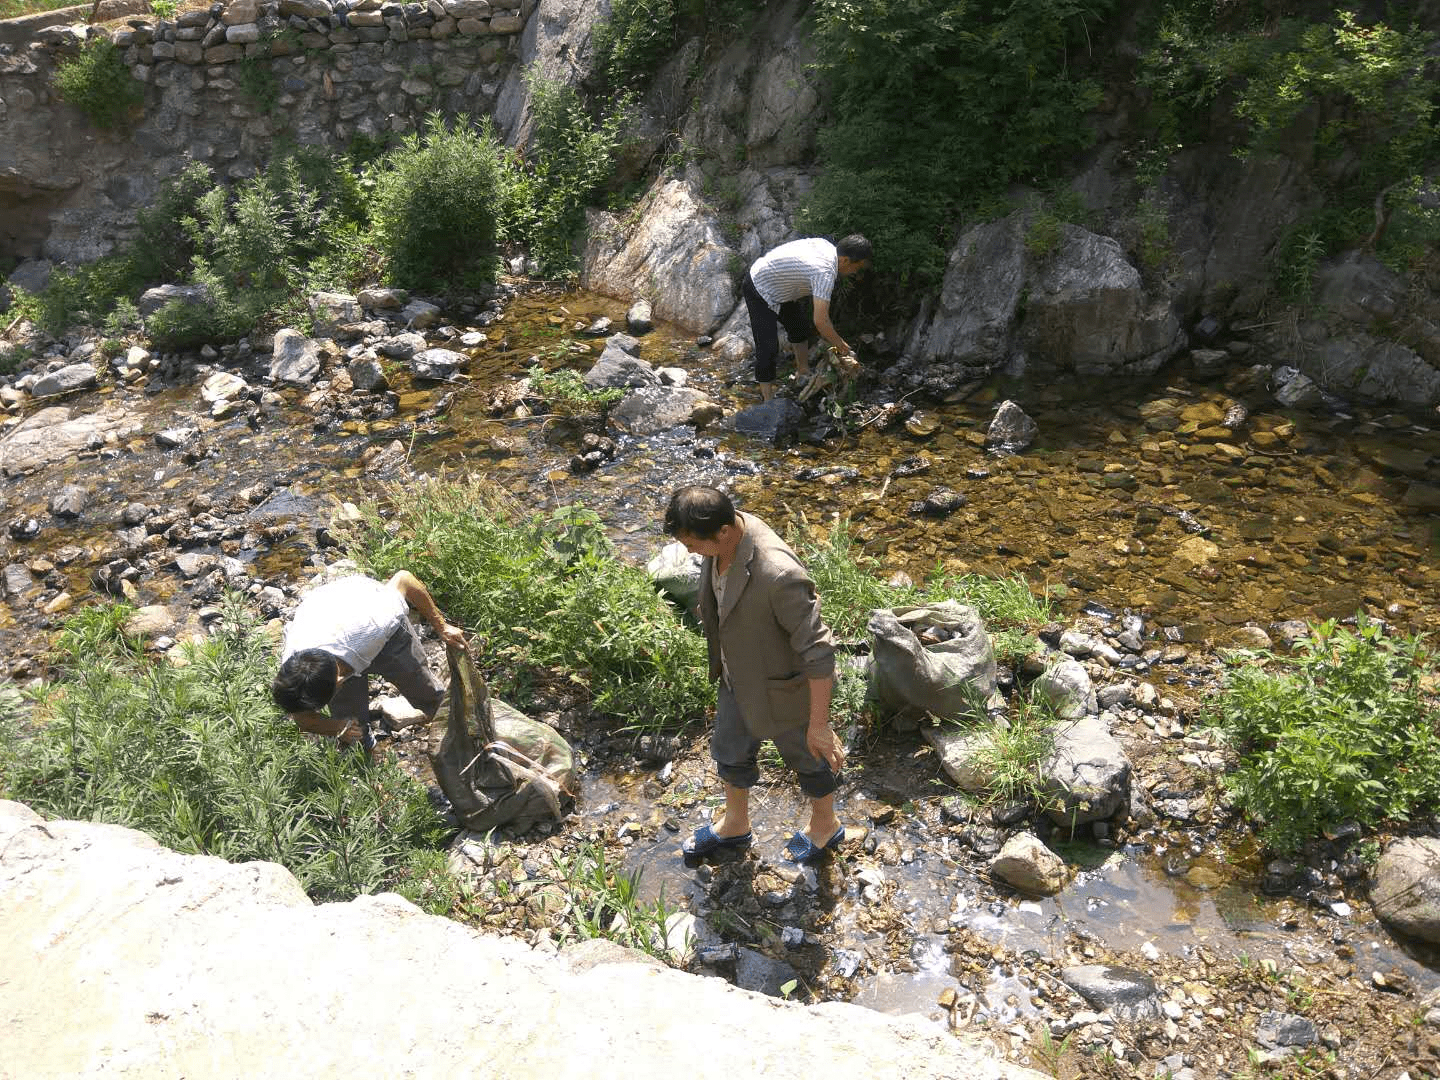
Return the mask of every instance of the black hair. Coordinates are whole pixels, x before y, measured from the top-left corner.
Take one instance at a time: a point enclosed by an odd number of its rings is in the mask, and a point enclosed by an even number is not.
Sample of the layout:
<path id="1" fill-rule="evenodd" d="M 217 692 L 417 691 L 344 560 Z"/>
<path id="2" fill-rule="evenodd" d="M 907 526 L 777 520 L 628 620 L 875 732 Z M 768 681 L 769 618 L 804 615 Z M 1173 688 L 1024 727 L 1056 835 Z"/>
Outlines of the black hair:
<path id="1" fill-rule="evenodd" d="M 334 696 L 338 681 L 336 658 L 322 649 L 306 649 L 294 653 L 283 662 L 272 682 L 271 692 L 275 704 L 286 713 L 316 711 L 326 706 Z"/>
<path id="2" fill-rule="evenodd" d="M 855 262 L 868 262 L 872 260 L 873 253 L 870 241 L 861 234 L 849 234 L 836 243 L 837 255 L 847 257 Z"/>
<path id="3" fill-rule="evenodd" d="M 737 520 L 735 507 L 728 495 L 714 487 L 702 485 L 690 485 L 677 489 L 673 494 L 664 516 L 664 532 L 671 536 L 687 535 L 704 540 L 714 539 L 723 527 L 735 524 Z"/>

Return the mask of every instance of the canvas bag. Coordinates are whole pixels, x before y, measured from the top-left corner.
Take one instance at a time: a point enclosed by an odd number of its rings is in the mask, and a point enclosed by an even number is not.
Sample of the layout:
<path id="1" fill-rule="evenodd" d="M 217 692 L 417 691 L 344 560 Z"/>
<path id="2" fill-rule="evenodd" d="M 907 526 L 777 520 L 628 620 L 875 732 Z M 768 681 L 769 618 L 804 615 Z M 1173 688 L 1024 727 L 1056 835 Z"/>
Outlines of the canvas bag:
<path id="1" fill-rule="evenodd" d="M 563 817 L 565 804 L 573 798 L 578 776 L 569 744 L 550 726 L 530 719 L 492 696 L 467 651 L 451 646 L 447 648 L 450 675 L 448 724 L 438 751 L 431 755 L 432 770 L 464 827 L 480 833 L 503 826 L 521 831 L 541 821 L 558 821 Z"/>

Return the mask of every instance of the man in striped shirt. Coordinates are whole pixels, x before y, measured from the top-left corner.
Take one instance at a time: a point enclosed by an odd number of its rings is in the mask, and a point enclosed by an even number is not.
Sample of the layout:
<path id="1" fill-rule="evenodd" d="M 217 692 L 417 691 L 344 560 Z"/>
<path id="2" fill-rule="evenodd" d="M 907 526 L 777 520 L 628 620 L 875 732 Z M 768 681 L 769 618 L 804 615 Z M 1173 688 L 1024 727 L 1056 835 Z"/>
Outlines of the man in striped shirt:
<path id="1" fill-rule="evenodd" d="M 855 233 L 834 244 L 822 238 L 799 239 L 782 245 L 755 261 L 745 279 L 743 290 L 755 345 L 755 374 L 764 400 L 772 399 L 779 349 L 778 326 L 783 324 L 794 349 L 797 375 L 809 375 L 809 343 L 816 332 L 834 347 L 839 358 L 853 358 L 853 351 L 834 328 L 828 311 L 837 277 L 847 277 L 867 267 L 873 254 L 868 239 Z"/>

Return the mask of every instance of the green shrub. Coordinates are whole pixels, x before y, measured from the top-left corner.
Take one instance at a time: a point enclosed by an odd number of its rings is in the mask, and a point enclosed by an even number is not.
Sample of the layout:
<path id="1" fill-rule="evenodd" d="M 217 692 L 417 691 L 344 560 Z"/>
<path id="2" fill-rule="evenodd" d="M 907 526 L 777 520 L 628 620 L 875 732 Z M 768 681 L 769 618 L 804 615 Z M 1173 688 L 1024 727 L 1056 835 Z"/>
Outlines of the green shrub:
<path id="1" fill-rule="evenodd" d="M 573 369 L 561 368 L 549 372 L 537 365 L 530 368 L 528 375 L 531 391 L 542 399 L 554 414 L 570 419 L 603 420 L 609 409 L 624 396 L 625 391 L 620 388 L 591 389 L 584 382 L 583 376 Z"/>
<path id="2" fill-rule="evenodd" d="M 593 33 L 595 84 L 602 94 L 619 90 L 641 90 L 664 62 L 673 55 L 679 39 L 685 33 L 698 33 L 712 40 L 724 40 L 760 14 L 765 8 L 764 0 L 611 0 L 609 17 L 596 24 Z"/>
<path id="3" fill-rule="evenodd" d="M 1369 827 L 1387 820 L 1403 821 L 1440 803 L 1440 712 L 1432 695 L 1438 665 L 1417 637 L 1386 638 L 1378 624 L 1363 620 L 1354 632 L 1328 622 L 1314 627 L 1292 657 L 1283 659 L 1267 654 L 1237 658 L 1220 696 L 1211 704 L 1208 717 L 1230 735 L 1241 755 L 1240 764 L 1227 780 L 1242 807 L 1259 822 L 1263 839 L 1274 849 L 1287 853 L 1340 824 L 1352 820 Z"/>
<path id="4" fill-rule="evenodd" d="M 1044 696 L 1019 693 L 1016 697 L 1006 718 L 1002 720 L 988 721 L 975 728 L 978 745 L 970 758 L 972 766 L 990 778 L 983 800 L 990 804 L 1010 804 L 1021 801 L 1046 806 L 1055 797 L 1046 790 L 1044 766 L 1053 757 L 1061 721 Z M 984 715 L 984 701 L 976 700 L 976 713 Z"/>
<path id="5" fill-rule="evenodd" d="M 705 714 L 711 701 L 703 641 L 684 626 L 670 605 L 657 594 L 644 571 L 616 561 L 596 516 L 577 507 L 537 515 L 518 506 L 501 490 L 476 477 L 462 482 L 436 482 L 388 487 L 384 495 L 393 515 L 383 522 L 372 507 L 365 525 L 347 537 L 350 554 L 380 576 L 406 567 L 423 579 L 449 617 L 486 641 L 481 656 L 488 674 L 505 693 L 521 693 L 534 680 L 561 677 L 590 694 L 592 707 L 637 728 L 678 727 Z"/>
<path id="6" fill-rule="evenodd" d="M 203 643 L 186 647 L 186 666 L 152 661 L 122 636 L 122 608 L 91 609 L 68 621 L 58 649 L 63 672 L 41 699 L 39 731 L 31 738 L 0 738 L 0 792 L 51 816 L 111 822 L 141 829 L 176 850 L 216 855 L 233 861 L 270 860 L 285 865 L 317 900 L 340 900 L 416 880 L 416 867 L 428 866 L 447 833 L 421 787 L 392 764 L 370 766 L 356 754 L 341 754 L 331 742 L 312 743 L 270 702 L 268 686 L 276 662 L 271 641 L 236 597 L 227 602 L 221 631 Z"/>
<path id="7" fill-rule="evenodd" d="M 835 236 L 862 231 L 875 245 L 876 290 L 892 300 L 939 281 L 957 215 L 1018 181 L 1036 180 L 1091 140 L 1083 116 L 1098 100 L 1098 86 L 1075 72 L 1089 31 L 1111 4 L 1106 0 L 1048 0 L 1019 4 L 990 0 L 961 6 L 942 0 L 879 0 L 861 5 L 847 0 L 820 0 L 813 6 L 817 65 L 831 102 L 830 117 L 817 136 L 822 169 L 801 217 L 806 231 Z"/>
<path id="8" fill-rule="evenodd" d="M 598 121 L 592 120 L 578 91 L 564 82 L 544 78 L 534 66 L 524 75 L 531 92 L 533 116 L 532 136 L 523 165 L 510 166 L 510 216 L 507 222 L 507 241 L 527 247 L 546 277 L 565 277 L 576 267 L 575 242 L 583 229 L 585 206 L 611 176 L 629 99 L 619 97 Z"/>
<path id="9" fill-rule="evenodd" d="M 55 73 L 55 84 L 64 100 L 81 111 L 95 126 L 106 129 L 117 127 L 129 120 L 132 111 L 144 101 L 143 87 L 132 75 L 124 61 L 122 52 L 108 38 L 98 37 L 87 42 L 75 58 L 60 62 Z"/>
<path id="10" fill-rule="evenodd" d="M 467 121 L 458 120 L 449 128 L 437 112 L 426 118 L 425 132 L 411 134 L 381 161 L 375 176 L 373 215 L 377 243 L 387 262 L 387 275 L 394 284 L 417 288 L 453 288 L 465 280 L 494 278 L 500 219 L 504 216 L 508 187 L 501 159 L 505 151 L 495 136 L 493 122 L 487 118 L 478 130 Z"/>

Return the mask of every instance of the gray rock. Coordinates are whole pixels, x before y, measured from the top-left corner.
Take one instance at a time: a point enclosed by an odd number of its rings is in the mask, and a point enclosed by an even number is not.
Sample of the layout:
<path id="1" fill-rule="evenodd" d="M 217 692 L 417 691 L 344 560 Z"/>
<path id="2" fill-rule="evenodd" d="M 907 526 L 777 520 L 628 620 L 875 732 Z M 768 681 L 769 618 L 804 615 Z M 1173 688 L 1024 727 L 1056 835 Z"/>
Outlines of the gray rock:
<path id="1" fill-rule="evenodd" d="M 294 329 L 286 328 L 276 332 L 274 340 L 274 351 L 269 370 L 271 378 L 280 383 L 303 386 L 311 386 L 318 376 L 321 368 L 321 359 L 317 344 Z"/>
<path id="2" fill-rule="evenodd" d="M 126 633 L 143 639 L 151 639 L 174 634 L 178 624 L 174 613 L 164 605 L 146 605 L 136 609 L 126 621 L 124 627 Z"/>
<path id="3" fill-rule="evenodd" d="M 436 381 L 447 381 L 454 377 L 457 372 L 469 364 L 469 360 L 464 354 L 442 348 L 429 348 L 416 353 L 411 359 L 410 364 L 411 370 L 417 378 Z"/>
<path id="4" fill-rule="evenodd" d="M 654 329 L 652 306 L 648 300 L 640 299 L 632 304 L 627 311 L 626 318 L 626 325 L 630 333 L 638 335 L 646 334 Z"/>
<path id="5" fill-rule="evenodd" d="M 363 356 L 350 363 L 348 370 L 354 390 L 370 392 L 382 392 L 388 389 L 388 381 L 381 364 L 376 358 Z"/>
<path id="6" fill-rule="evenodd" d="M 0 574 L 3 579 L 4 596 L 12 600 L 21 600 L 31 593 L 38 590 L 39 586 L 33 577 L 28 567 L 21 563 L 11 563 L 4 566 Z"/>
<path id="7" fill-rule="evenodd" d="M 420 300 L 411 300 L 401 311 L 399 316 L 409 328 L 419 330 L 435 325 L 440 321 L 441 312 L 439 306 Z"/>
<path id="8" fill-rule="evenodd" d="M 375 310 L 399 310 L 408 300 L 408 293 L 404 290 L 386 287 L 372 286 L 360 290 L 357 296 L 358 301 L 363 307 Z"/>
<path id="9" fill-rule="evenodd" d="M 1281 367 L 1274 370 L 1274 377 L 1276 385 L 1275 398 L 1278 403 L 1287 408 L 1307 409 L 1317 407 L 1323 403 L 1324 396 L 1319 386 L 1310 378 L 1294 368 Z"/>
<path id="10" fill-rule="evenodd" d="M 666 386 L 647 386 L 631 390 L 610 412 L 610 421 L 624 433 L 639 435 L 651 434 L 691 423 L 697 409 L 708 404 L 713 405 L 703 393 L 692 389 Z"/>
<path id="11" fill-rule="evenodd" d="M 231 372 L 219 371 L 208 377 L 201 386 L 201 395 L 204 400 L 212 405 L 219 401 L 237 398 L 246 393 L 248 385 L 243 378 Z"/>
<path id="12" fill-rule="evenodd" d="M 1049 667 L 1036 681 L 1032 692 L 1043 697 L 1061 719 L 1073 719 L 1095 711 L 1094 693 L 1090 679 L 1083 665 L 1072 659 L 1067 658 Z"/>
<path id="13" fill-rule="evenodd" d="M 195 427 L 174 427 L 157 432 L 154 437 L 155 444 L 163 449 L 175 449 L 183 446 L 190 441 L 199 433 Z"/>
<path id="14" fill-rule="evenodd" d="M 1309 1046 L 1319 1042 L 1319 1034 L 1314 1022 L 1302 1016 L 1274 1011 L 1267 1011 L 1260 1016 L 1256 1031 L 1256 1041 L 1272 1049 Z"/>
<path id="15" fill-rule="evenodd" d="M 786 962 L 773 959 L 757 951 L 742 947 L 738 951 L 735 967 L 735 984 L 741 988 L 777 997 L 782 997 L 782 986 L 798 978 L 795 969 Z"/>
<path id="16" fill-rule="evenodd" d="M 207 573 L 216 567 L 218 560 L 214 555 L 190 552 L 177 555 L 174 563 L 184 577 L 193 579 Z"/>
<path id="17" fill-rule="evenodd" d="M 1119 1019 L 1142 1019 L 1159 1015 L 1159 1004 L 1154 979 L 1140 972 L 1103 965 L 1077 965 L 1062 969 L 1061 980 L 1095 1008 L 1110 1011 Z"/>
<path id="18" fill-rule="evenodd" d="M 991 861 L 989 869 L 991 874 L 1024 892 L 1039 895 L 1053 895 L 1063 888 L 1067 878 L 1067 871 L 1064 861 L 1031 833 L 1021 832 L 1007 840 L 998 855 Z"/>
<path id="19" fill-rule="evenodd" d="M 407 361 L 426 348 L 425 336 L 415 332 L 405 332 L 375 341 L 374 347 L 377 352 L 395 359 Z"/>
<path id="20" fill-rule="evenodd" d="M 95 366 L 89 363 L 78 363 L 67 365 L 38 379 L 30 388 L 30 394 L 38 400 L 73 392 L 94 386 L 98 378 L 98 372 Z"/>
<path id="21" fill-rule="evenodd" d="M 618 335 L 607 341 L 604 351 L 584 377 L 584 384 L 591 389 L 658 386 L 659 379 L 651 365 L 628 352 L 615 339 Z"/>
<path id="22" fill-rule="evenodd" d="M 39 293 L 48 286 L 54 266 L 48 259 L 34 258 L 24 260 L 9 273 L 7 281 L 31 293 Z"/>
<path id="23" fill-rule="evenodd" d="M 735 413 L 730 422 L 737 433 L 764 440 L 771 443 L 779 443 L 794 436 L 806 419 L 803 408 L 790 397 L 777 395 L 767 402 L 745 408 Z"/>
<path id="24" fill-rule="evenodd" d="M 191 305 L 205 305 L 209 303 L 209 296 L 204 287 L 169 284 L 148 289 L 142 293 L 136 306 L 143 317 L 153 314 L 168 303 L 175 302 Z"/>
<path id="25" fill-rule="evenodd" d="M 1132 767 L 1121 746 L 1098 716 L 1086 715 L 1071 724 L 1062 724 L 1057 733 L 1055 752 L 1043 765 L 1043 790 L 1048 798 L 1047 813 L 1057 825 L 1070 826 L 1108 819 L 1129 805 Z"/>
<path id="26" fill-rule="evenodd" d="M 1440 942 L 1440 840 L 1433 837 L 1406 837 L 1391 843 L 1385 850 L 1375 868 L 1371 897 L 1376 915 L 1394 930 L 1430 942 Z"/>
<path id="27" fill-rule="evenodd" d="M 356 297 L 349 294 L 326 292 L 318 292 L 307 297 L 307 305 L 312 314 L 314 332 L 317 337 L 333 337 L 341 326 L 360 322 L 364 319 L 364 312 Z"/>
<path id="28" fill-rule="evenodd" d="M 6 476 L 14 476 L 70 457 L 79 451 L 128 438 L 141 428 L 142 420 L 133 413 L 117 405 L 106 405 L 92 412 L 73 417 L 69 407 L 51 406 L 32 413 L 0 440 L 0 469 Z"/>
<path id="29" fill-rule="evenodd" d="M 1007 400 L 1001 403 L 987 431 L 987 446 L 1009 452 L 1017 452 L 1030 446 L 1038 434 L 1038 424 L 1012 401 Z"/>
<path id="30" fill-rule="evenodd" d="M 445 14 L 457 20 L 464 18 L 483 19 L 490 19 L 492 8 L 489 0 L 442 0 L 443 9 Z"/>
<path id="31" fill-rule="evenodd" d="M 86 489 L 74 484 L 67 484 L 52 496 L 49 502 L 49 510 L 52 515 L 63 518 L 77 518 L 83 513 L 90 501 L 90 493 Z"/>
<path id="32" fill-rule="evenodd" d="M 329 0 L 279 0 L 279 14 L 283 16 L 294 16 L 304 19 L 325 19 L 331 14 L 332 6 Z"/>

